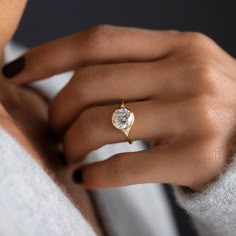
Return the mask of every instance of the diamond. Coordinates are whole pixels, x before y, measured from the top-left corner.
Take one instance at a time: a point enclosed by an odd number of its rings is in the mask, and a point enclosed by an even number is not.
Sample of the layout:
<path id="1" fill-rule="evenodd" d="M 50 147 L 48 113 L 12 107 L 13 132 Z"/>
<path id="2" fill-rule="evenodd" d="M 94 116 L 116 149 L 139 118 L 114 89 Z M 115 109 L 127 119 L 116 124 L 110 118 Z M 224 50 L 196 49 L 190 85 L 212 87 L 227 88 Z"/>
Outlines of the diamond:
<path id="1" fill-rule="evenodd" d="M 113 113 L 112 118 L 112 122 L 114 126 L 118 129 L 126 129 L 130 127 L 131 127 L 134 122 L 134 116 L 133 112 L 132 112 L 128 109 L 124 107 L 123 107 L 116 109 Z"/>

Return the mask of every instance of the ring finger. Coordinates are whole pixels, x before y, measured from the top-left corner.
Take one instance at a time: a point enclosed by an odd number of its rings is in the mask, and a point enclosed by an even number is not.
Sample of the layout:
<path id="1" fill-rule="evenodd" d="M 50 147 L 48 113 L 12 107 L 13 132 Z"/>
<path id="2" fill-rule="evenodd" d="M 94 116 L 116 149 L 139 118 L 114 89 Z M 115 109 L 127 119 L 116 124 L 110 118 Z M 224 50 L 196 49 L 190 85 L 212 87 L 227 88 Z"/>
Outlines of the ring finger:
<path id="1" fill-rule="evenodd" d="M 64 138 L 64 149 L 69 162 L 80 161 L 88 152 L 99 148 L 106 144 L 128 141 L 124 133 L 114 127 L 111 121 L 113 111 L 120 107 L 117 105 L 108 105 L 106 106 L 99 106 L 88 108 L 82 112 L 74 123 L 68 130 Z M 133 112 L 135 116 L 135 121 L 130 131 L 130 136 L 131 140 L 145 140 L 149 141 L 154 139 L 178 137 L 187 132 L 190 133 L 187 127 L 191 126 L 194 127 L 197 125 L 187 124 L 185 111 L 183 104 L 173 103 L 167 105 L 163 103 L 158 103 L 152 100 L 148 100 L 146 101 L 126 103 L 125 106 Z M 197 122 L 192 119 L 192 123 Z"/>

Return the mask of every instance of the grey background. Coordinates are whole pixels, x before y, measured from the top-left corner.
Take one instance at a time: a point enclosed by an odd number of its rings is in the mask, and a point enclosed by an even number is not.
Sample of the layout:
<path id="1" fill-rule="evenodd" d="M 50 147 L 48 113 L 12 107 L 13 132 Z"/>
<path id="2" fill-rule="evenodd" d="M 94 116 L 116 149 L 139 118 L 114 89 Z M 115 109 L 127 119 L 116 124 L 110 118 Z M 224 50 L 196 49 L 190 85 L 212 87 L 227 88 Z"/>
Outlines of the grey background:
<path id="1" fill-rule="evenodd" d="M 235 56 L 236 54 L 236 35 L 235 31 L 236 13 L 236 1 L 230 0 L 231 1 L 184 0 L 125 0 L 46 0 L 29 0 L 21 25 L 15 36 L 15 40 L 27 46 L 31 47 L 46 41 L 75 32 L 79 31 L 88 27 L 99 24 L 105 24 L 123 25 L 141 27 L 156 29 L 174 29 L 196 31 L 200 31 L 205 33 L 213 38 L 226 50 Z"/>

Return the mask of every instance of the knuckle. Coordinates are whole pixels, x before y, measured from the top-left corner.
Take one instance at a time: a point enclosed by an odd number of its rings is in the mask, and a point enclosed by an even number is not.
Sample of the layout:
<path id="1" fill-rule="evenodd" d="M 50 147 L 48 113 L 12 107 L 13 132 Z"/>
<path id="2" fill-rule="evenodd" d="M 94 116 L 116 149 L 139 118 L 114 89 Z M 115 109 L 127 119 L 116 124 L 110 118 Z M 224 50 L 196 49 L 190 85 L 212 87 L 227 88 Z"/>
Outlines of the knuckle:
<path id="1" fill-rule="evenodd" d="M 218 80 L 215 80 L 216 74 L 216 70 L 213 64 L 208 60 L 199 60 L 201 61 L 197 61 L 195 65 L 195 74 L 197 78 L 198 83 L 201 87 L 202 88 L 208 91 L 208 90 L 212 91 L 215 89 L 216 81 Z"/>
<path id="2" fill-rule="evenodd" d="M 191 104 L 194 109 L 192 114 L 191 115 L 195 122 L 196 128 L 198 132 L 202 135 L 207 136 L 211 135 L 212 136 L 217 136 L 219 131 L 218 124 L 218 113 L 213 104 L 211 99 L 207 96 L 200 96 L 195 103 Z"/>
<path id="3" fill-rule="evenodd" d="M 184 32 L 183 34 L 182 32 L 182 37 L 184 44 L 190 48 L 191 50 L 192 46 L 194 48 L 204 47 L 208 47 L 209 45 L 212 41 L 208 36 L 200 32 Z"/>
<path id="4" fill-rule="evenodd" d="M 91 28 L 90 30 L 96 35 L 101 35 L 102 33 L 102 35 L 113 28 L 113 27 L 112 25 L 104 24 L 99 24 L 101 25 L 97 25 Z"/>
<path id="5" fill-rule="evenodd" d="M 206 59 L 207 60 L 198 60 L 196 63 L 197 68 L 198 72 L 197 74 L 200 78 L 201 79 L 205 80 L 212 79 L 213 75 L 214 75 L 215 71 L 214 72 L 215 69 L 213 65 L 210 61 Z"/>
<path id="6" fill-rule="evenodd" d="M 174 131 L 184 139 L 194 138 L 194 140 L 197 138 L 202 138 L 212 136 L 216 137 L 220 134 L 219 113 L 218 108 L 217 110 L 217 105 L 215 105 L 213 100 L 210 96 L 206 95 L 198 95 L 183 102 L 181 106 L 182 108 L 180 113 L 178 110 L 177 119 L 181 121 L 176 123 L 176 127 Z"/>
<path id="7" fill-rule="evenodd" d="M 202 57 L 202 58 L 197 57 L 193 56 L 193 57 L 189 58 L 187 62 L 186 63 L 187 72 L 186 81 L 187 83 L 191 83 L 191 88 L 199 92 L 202 92 L 210 94 L 216 93 L 218 90 L 218 86 L 220 86 L 220 81 L 216 79 L 218 77 L 218 73 L 219 73 L 215 65 L 212 61 L 207 58 Z"/>
<path id="8" fill-rule="evenodd" d="M 98 49 L 96 50 L 101 50 L 110 42 L 111 38 L 114 33 L 114 26 L 108 25 L 98 25 L 94 27 L 93 27 L 89 30 L 88 35 L 87 41 L 89 45 L 89 48 L 91 48 L 91 50 Z"/>

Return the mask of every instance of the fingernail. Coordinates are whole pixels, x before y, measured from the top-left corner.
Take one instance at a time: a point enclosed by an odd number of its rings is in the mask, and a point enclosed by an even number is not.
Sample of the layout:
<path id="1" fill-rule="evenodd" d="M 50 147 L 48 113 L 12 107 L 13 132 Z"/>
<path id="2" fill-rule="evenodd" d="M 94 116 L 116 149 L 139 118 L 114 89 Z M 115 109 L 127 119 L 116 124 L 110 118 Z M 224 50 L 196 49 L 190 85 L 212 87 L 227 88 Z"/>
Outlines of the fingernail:
<path id="1" fill-rule="evenodd" d="M 17 75 L 18 74 L 24 69 L 25 65 L 25 57 L 21 57 L 5 65 L 2 69 L 2 74 L 7 78 L 11 78 Z"/>
<path id="2" fill-rule="evenodd" d="M 75 183 L 81 184 L 83 182 L 83 178 L 82 173 L 80 169 L 76 169 L 78 170 L 75 170 L 72 176 L 72 180 L 73 179 Z"/>

